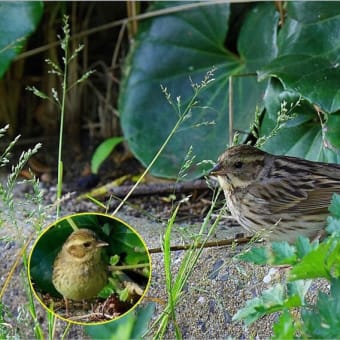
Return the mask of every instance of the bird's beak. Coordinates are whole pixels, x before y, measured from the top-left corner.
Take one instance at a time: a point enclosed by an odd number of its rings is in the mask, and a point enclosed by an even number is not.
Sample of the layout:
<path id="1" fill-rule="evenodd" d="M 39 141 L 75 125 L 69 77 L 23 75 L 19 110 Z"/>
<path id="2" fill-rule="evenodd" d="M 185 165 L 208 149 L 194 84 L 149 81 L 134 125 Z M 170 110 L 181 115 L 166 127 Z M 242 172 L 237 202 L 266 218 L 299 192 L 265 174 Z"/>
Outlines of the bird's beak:
<path id="1" fill-rule="evenodd" d="M 223 174 L 222 167 L 221 163 L 217 163 L 213 168 L 214 169 L 210 170 L 209 175 L 215 176 L 217 175 L 221 175 Z"/>
<path id="2" fill-rule="evenodd" d="M 96 245 L 96 248 L 102 247 L 109 246 L 109 244 L 103 241 L 98 241 Z"/>

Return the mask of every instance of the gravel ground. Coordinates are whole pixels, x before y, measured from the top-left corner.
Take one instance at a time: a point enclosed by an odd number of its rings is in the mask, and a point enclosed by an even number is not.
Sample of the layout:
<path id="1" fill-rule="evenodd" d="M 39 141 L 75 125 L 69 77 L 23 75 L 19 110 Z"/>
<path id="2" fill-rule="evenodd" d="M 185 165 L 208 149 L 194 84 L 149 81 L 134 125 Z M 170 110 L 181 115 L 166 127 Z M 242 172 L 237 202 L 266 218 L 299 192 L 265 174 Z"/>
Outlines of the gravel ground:
<path id="1" fill-rule="evenodd" d="M 260 339 L 267 338 L 271 335 L 271 328 L 275 315 L 264 318 L 249 327 L 245 327 L 241 322 L 233 322 L 232 317 L 238 309 L 244 306 L 246 301 L 258 295 L 265 289 L 272 285 L 273 281 L 268 283 L 264 282 L 264 277 L 268 275 L 270 268 L 266 266 L 256 266 L 235 261 L 234 256 L 245 249 L 247 245 L 205 248 L 187 285 L 177 309 L 177 321 L 185 339 L 196 339 L 207 338 L 218 339 L 231 337 L 241 339 L 256 338 Z M 8 240 L 0 240 L 0 286 L 2 287 L 12 265 L 20 250 L 19 245 L 23 235 L 29 235 L 33 229 L 28 222 L 28 214 L 36 208 L 30 203 L 25 207 L 27 200 L 21 198 L 28 188 L 20 188 L 16 194 L 19 202 L 16 214 L 17 229 L 9 222 L 5 223 L 0 230 L 0 238 L 6 236 Z M 27 308 L 27 299 L 21 273 L 23 265 L 19 264 L 11 279 L 2 301 L 8 312 L 6 316 L 7 326 L 13 334 L 17 334 L 22 338 L 33 338 L 34 336 Z M 133 227 L 143 237 L 149 249 L 160 247 L 160 240 L 165 230 L 166 223 L 157 222 L 136 212 L 135 208 L 124 206 L 120 211 L 117 216 Z M 152 256 L 152 281 L 145 299 L 154 298 L 166 301 L 165 283 L 162 253 L 156 253 Z M 195 222 L 181 222 L 175 226 L 172 235 L 172 244 L 177 245 L 189 242 L 190 234 L 197 232 L 200 226 Z M 230 223 L 230 220 L 220 221 L 212 240 L 230 239 L 243 232 L 241 228 Z M 62 215 L 82 211 L 95 211 L 93 203 L 78 203 L 74 200 L 68 200 L 63 206 Z M 81 326 L 72 326 L 67 339 L 87 339 Z M 184 254 L 183 250 L 172 252 L 173 274 L 177 271 Z M 39 321 L 43 323 L 46 330 L 46 313 L 36 302 Z M 65 322 L 58 322 L 56 338 L 59 338 L 65 327 Z M 55 221 L 52 209 L 44 221 L 45 226 Z M 148 213 L 154 214 L 163 210 L 160 203 L 155 212 L 151 207 Z M 49 190 L 45 195 L 48 201 L 54 196 L 53 190 Z M 173 329 L 169 329 L 166 337 L 170 339 L 175 337 Z M 156 310 L 157 315 L 162 311 L 163 305 L 157 303 Z M 273 280 L 278 281 L 283 272 L 278 271 Z M 325 284 L 321 283 L 322 288 Z"/>

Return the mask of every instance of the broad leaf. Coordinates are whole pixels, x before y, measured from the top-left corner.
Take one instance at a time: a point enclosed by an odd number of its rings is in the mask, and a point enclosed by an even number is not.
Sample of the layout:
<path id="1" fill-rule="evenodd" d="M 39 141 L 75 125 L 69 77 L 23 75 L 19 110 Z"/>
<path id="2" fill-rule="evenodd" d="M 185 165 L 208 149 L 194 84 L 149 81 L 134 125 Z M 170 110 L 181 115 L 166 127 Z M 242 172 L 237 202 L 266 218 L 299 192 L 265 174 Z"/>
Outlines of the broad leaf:
<path id="1" fill-rule="evenodd" d="M 302 310 L 302 317 L 308 338 L 327 339 L 339 339 L 340 329 L 340 280 L 331 280 L 331 287 L 330 294 L 326 294 L 321 292 L 319 294 L 317 303 L 315 307 Z"/>
<path id="2" fill-rule="evenodd" d="M 285 89 L 296 92 L 301 95 L 312 103 L 317 105 L 323 110 L 327 112 L 333 112 L 340 109 L 340 92 L 339 87 L 340 65 L 340 48 L 338 34 L 340 30 L 340 4 L 336 2 L 308 2 L 288 2 L 287 9 L 287 17 L 281 30 L 278 36 L 279 57 L 264 68 L 259 73 L 259 78 L 262 79 L 271 76 L 279 78 L 284 85 Z"/>
<path id="3" fill-rule="evenodd" d="M 303 236 L 299 236 L 296 242 L 296 246 L 297 256 L 300 260 L 302 258 L 316 247 L 318 243 L 316 242 L 311 243 L 309 239 Z"/>
<path id="4" fill-rule="evenodd" d="M 268 246 L 253 247 L 247 251 L 239 255 L 238 258 L 244 261 L 253 263 L 258 264 L 264 264 L 279 265 L 286 264 L 291 265 L 296 263 L 297 259 L 296 252 L 296 248 L 286 242 L 273 242 L 270 249 Z"/>
<path id="5" fill-rule="evenodd" d="M 327 218 L 327 227 L 326 229 L 330 234 L 335 233 L 336 235 L 340 235 L 340 195 L 335 193 L 334 193 L 331 201 L 331 205 L 329 206 L 329 210 L 331 214 L 332 215 Z"/>
<path id="6" fill-rule="evenodd" d="M 287 297 L 286 293 L 285 288 L 282 284 L 277 284 L 262 292 L 261 296 L 255 298 L 247 301 L 245 307 L 241 309 L 233 316 L 233 320 L 244 320 L 245 324 L 248 325 L 259 319 L 265 315 L 280 311 L 284 311 L 288 308 L 297 307 L 301 306 L 301 301 L 298 295 L 294 295 Z"/>
<path id="7" fill-rule="evenodd" d="M 307 254 L 301 261 L 301 262 L 295 265 L 290 272 L 290 279 L 293 280 L 305 279 L 320 278 L 324 278 L 331 279 L 330 269 L 331 265 L 327 265 L 328 258 L 330 254 L 331 242 L 322 242 L 318 247 Z"/>
<path id="8" fill-rule="evenodd" d="M 332 112 L 340 110 L 340 91 L 339 87 L 340 71 L 340 64 L 335 60 L 328 60 L 323 57 L 315 56 L 311 56 L 304 54 L 292 54 L 279 57 L 264 68 L 259 73 L 259 80 L 271 77 L 277 77 L 282 81 L 286 89 L 294 91 L 300 94 L 312 103 L 316 104 L 323 110 L 327 112 Z"/>
<path id="9" fill-rule="evenodd" d="M 338 150 L 340 150 L 340 112 L 339 112 L 328 115 L 327 121 L 324 128 L 325 132 L 326 141 L 329 146 L 329 147 L 334 148 Z"/>
<path id="10" fill-rule="evenodd" d="M 155 303 L 148 303 L 147 305 L 142 307 L 138 306 L 134 311 L 131 311 L 122 317 L 112 322 L 101 324 L 85 326 L 85 331 L 88 335 L 94 339 L 112 339 L 116 338 L 121 340 L 138 339 L 142 339 L 144 334 L 147 332 L 149 324 L 153 315 L 155 307 Z"/>
<path id="11" fill-rule="evenodd" d="M 279 132 L 264 144 L 263 149 L 271 153 L 278 154 L 285 154 L 291 156 L 300 157 L 315 161 L 320 161 L 336 163 L 340 163 L 340 155 L 330 149 L 324 147 L 327 142 L 329 137 L 327 127 L 323 131 L 321 126 L 320 119 L 314 107 L 308 101 L 299 98 L 298 92 L 285 91 L 279 81 L 274 79 L 271 82 L 266 91 L 265 99 L 266 112 L 261 126 L 260 135 L 268 135 L 275 125 L 277 114 L 281 109 L 281 104 L 286 101 L 286 107 L 293 118 L 286 123 L 279 131 Z M 337 131 L 338 127 L 332 123 L 330 133 Z M 332 135 L 333 140 L 337 140 L 337 136 Z M 329 118 L 337 116 L 336 114 L 331 114 Z M 327 144 L 331 145 L 330 140 Z"/>
<path id="12" fill-rule="evenodd" d="M 97 174 L 101 165 L 110 154 L 117 145 L 125 139 L 121 137 L 113 137 L 108 139 L 107 139 L 98 146 L 95 151 L 92 157 L 91 162 L 91 169 L 92 173 Z"/>
<path id="13" fill-rule="evenodd" d="M 7 69 L 10 63 L 14 58 L 22 49 L 25 43 L 26 37 L 34 31 L 40 20 L 43 10 L 43 2 L 39 1 L 31 2 L 24 1 L 20 2 L 5 1 L 0 3 L 0 79 Z"/>
<path id="14" fill-rule="evenodd" d="M 340 220 L 340 195 L 335 193 L 332 198 L 331 203 L 330 207 L 329 205 L 329 210 L 331 214 L 335 217 L 339 218 Z"/>
<path id="15" fill-rule="evenodd" d="M 275 56 L 277 13 L 271 4 L 258 4 L 246 17 L 239 38 L 238 45 L 240 57 L 227 50 L 224 46 L 228 30 L 229 4 L 225 3 L 202 6 L 198 3 L 194 9 L 177 12 L 146 20 L 141 24 L 139 33 L 126 65 L 126 73 L 122 84 L 119 102 L 122 128 L 130 148 L 144 165 L 148 165 L 176 123 L 178 117 L 166 100 L 160 89 L 161 84 L 167 88 L 173 98 L 180 96 L 183 109 L 192 97 L 192 90 L 189 77 L 196 83 L 202 80 L 206 72 L 216 66 L 215 79 L 202 93 L 198 102 L 192 110 L 190 118 L 183 123 L 151 171 L 155 175 L 176 178 L 191 145 L 197 162 L 208 159 L 215 159 L 225 148 L 229 141 L 228 130 L 229 126 L 228 111 L 228 82 L 231 75 L 254 72 Z M 256 105 L 261 105 L 266 83 L 257 83 L 255 75 L 250 75 L 246 77 L 234 78 L 233 82 L 234 118 L 234 129 L 247 133 Z M 157 2 L 153 8 L 170 8 L 179 4 L 174 2 Z M 201 175 L 203 170 L 194 166 L 186 177 L 188 179 Z M 273 48 L 266 45 L 273 44 Z"/>
<path id="16" fill-rule="evenodd" d="M 268 247 L 252 247 L 252 248 L 245 252 L 238 255 L 239 259 L 244 261 L 261 265 L 270 263 L 270 257 L 271 255 L 269 251 Z"/>
<path id="17" fill-rule="evenodd" d="M 295 247 L 290 245 L 286 242 L 281 241 L 283 242 L 273 242 L 272 245 L 273 259 L 272 263 L 276 265 L 286 264 L 290 264 L 295 262 L 296 260 L 296 253 L 295 255 L 296 250 Z"/>
<path id="18" fill-rule="evenodd" d="M 296 330 L 294 325 L 294 321 L 291 315 L 288 311 L 284 311 L 280 316 L 278 320 L 273 326 L 274 336 L 270 339 L 274 340 L 275 339 L 279 340 L 283 339 L 283 338 L 287 340 L 291 339 L 295 339 L 295 332 Z"/>

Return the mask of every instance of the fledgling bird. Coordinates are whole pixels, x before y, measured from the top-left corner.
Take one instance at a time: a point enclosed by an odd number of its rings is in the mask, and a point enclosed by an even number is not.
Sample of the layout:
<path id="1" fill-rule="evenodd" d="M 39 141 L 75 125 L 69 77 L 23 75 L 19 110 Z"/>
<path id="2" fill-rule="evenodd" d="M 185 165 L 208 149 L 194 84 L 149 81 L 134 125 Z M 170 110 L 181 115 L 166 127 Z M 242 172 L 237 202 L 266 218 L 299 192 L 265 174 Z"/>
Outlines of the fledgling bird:
<path id="1" fill-rule="evenodd" d="M 225 195 L 227 205 L 233 217 L 246 229 L 254 233 L 258 232 L 266 239 L 273 241 L 285 240 L 293 244 L 300 234 L 312 239 L 326 228 L 326 220 L 329 213 L 328 209 L 333 193 L 340 193 L 340 165 L 318 162 L 314 162 L 294 157 L 272 155 L 250 145 L 237 145 L 226 150 L 219 158 L 215 167 L 211 170 L 210 174 L 216 176 Z"/>
<path id="2" fill-rule="evenodd" d="M 106 270 L 106 266 L 102 258 L 102 247 L 108 246 L 108 243 L 98 240 L 95 232 L 89 229 L 82 228 L 73 232 L 67 239 L 61 249 L 54 262 L 53 268 L 52 281 L 57 291 L 64 297 L 66 306 L 66 312 L 68 315 L 68 306 L 67 299 L 78 301 L 94 298 L 106 284 L 108 279 Z"/>

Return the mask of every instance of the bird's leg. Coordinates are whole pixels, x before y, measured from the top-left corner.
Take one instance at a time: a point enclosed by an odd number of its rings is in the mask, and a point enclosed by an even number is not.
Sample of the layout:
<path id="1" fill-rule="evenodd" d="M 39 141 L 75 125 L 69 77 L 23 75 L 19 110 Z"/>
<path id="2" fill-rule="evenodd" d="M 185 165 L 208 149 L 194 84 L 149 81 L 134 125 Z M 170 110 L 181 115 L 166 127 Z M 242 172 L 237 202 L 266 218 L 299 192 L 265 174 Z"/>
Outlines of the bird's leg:
<path id="1" fill-rule="evenodd" d="M 66 316 L 69 316 L 69 307 L 68 300 L 65 296 L 64 298 L 65 304 Z"/>

